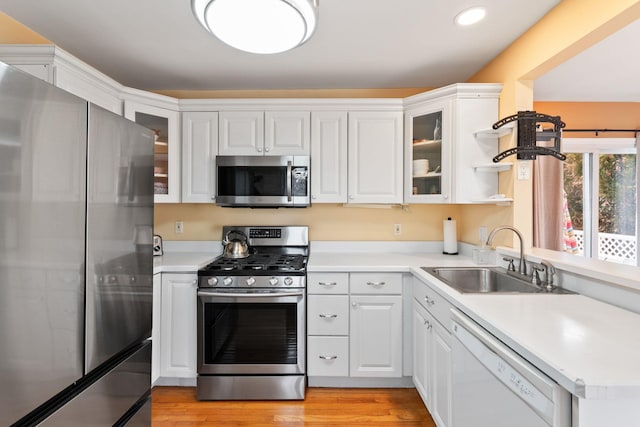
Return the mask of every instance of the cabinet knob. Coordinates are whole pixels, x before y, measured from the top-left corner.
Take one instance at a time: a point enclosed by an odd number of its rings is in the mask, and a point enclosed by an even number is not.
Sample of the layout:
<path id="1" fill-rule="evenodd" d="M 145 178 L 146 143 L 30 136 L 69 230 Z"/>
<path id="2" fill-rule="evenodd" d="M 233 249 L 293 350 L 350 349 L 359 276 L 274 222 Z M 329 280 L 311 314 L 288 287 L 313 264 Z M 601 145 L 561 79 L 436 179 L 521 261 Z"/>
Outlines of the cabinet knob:
<path id="1" fill-rule="evenodd" d="M 262 152 L 262 148 L 260 147 L 258 147 L 257 150 L 258 152 Z"/>
<path id="2" fill-rule="evenodd" d="M 316 200 L 314 199 L 316 199 L 316 195 L 312 195 L 312 199 Z"/>
<path id="3" fill-rule="evenodd" d="M 444 194 L 442 195 L 443 199 L 448 199 L 448 195 L 446 194 Z"/>
<path id="4" fill-rule="evenodd" d="M 354 199 L 354 196 L 349 196 L 349 199 L 352 200 Z"/>
<path id="5" fill-rule="evenodd" d="M 269 152 L 270 150 L 270 148 L 269 147 L 265 147 L 265 152 Z"/>
<path id="6" fill-rule="evenodd" d="M 352 302 L 352 304 L 351 304 L 353 308 L 357 308 L 357 303 L 356 302 Z"/>

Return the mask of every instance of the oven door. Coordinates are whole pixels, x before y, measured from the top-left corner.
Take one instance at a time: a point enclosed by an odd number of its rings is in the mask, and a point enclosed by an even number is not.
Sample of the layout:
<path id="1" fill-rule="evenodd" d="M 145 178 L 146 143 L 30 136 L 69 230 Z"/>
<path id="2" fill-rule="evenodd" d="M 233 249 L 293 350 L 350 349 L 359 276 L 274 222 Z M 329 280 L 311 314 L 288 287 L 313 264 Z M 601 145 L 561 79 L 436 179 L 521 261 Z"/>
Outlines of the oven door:
<path id="1" fill-rule="evenodd" d="M 222 290 L 198 290 L 197 318 L 198 336 L 197 342 L 198 350 L 197 361 L 199 374 L 250 374 L 305 374 L 305 306 L 305 289 L 226 289 Z"/>
<path id="2" fill-rule="evenodd" d="M 310 160 L 308 156 L 216 156 L 216 204 L 220 206 L 237 207 L 304 207 L 310 204 L 309 168 Z"/>

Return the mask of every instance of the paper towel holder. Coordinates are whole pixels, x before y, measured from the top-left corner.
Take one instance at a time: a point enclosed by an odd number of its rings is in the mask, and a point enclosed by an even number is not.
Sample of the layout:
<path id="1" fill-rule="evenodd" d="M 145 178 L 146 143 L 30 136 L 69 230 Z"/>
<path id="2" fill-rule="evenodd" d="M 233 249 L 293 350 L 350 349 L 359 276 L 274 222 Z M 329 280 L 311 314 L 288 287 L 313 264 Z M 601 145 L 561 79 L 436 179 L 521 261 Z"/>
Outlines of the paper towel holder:
<path id="1" fill-rule="evenodd" d="M 456 222 L 449 217 L 443 221 L 443 254 L 448 255 L 458 255 L 457 241 L 457 237 Z"/>

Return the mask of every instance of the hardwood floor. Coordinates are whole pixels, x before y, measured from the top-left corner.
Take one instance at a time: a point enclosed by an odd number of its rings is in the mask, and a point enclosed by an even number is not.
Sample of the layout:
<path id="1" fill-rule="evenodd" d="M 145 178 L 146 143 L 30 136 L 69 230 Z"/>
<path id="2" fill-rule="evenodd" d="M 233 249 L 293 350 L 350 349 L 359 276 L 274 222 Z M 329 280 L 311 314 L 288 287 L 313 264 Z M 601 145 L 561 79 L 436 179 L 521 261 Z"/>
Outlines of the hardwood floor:
<path id="1" fill-rule="evenodd" d="M 152 427 L 232 426 L 367 426 L 436 427 L 415 389 L 402 389 L 308 388 L 305 401 L 196 401 L 194 387 L 155 387 L 152 392 Z"/>

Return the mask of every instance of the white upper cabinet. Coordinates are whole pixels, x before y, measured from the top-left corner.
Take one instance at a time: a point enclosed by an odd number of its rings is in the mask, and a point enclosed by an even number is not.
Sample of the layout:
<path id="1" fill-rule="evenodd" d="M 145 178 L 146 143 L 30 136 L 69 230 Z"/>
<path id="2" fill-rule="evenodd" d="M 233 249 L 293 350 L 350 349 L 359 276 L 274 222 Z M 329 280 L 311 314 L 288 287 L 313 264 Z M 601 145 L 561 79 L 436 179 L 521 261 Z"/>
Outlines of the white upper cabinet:
<path id="1" fill-rule="evenodd" d="M 393 204 L 402 203 L 403 199 L 402 187 L 403 165 L 402 139 L 403 135 L 403 114 L 399 111 L 374 111 L 349 112 L 348 137 L 348 203 L 370 203 Z"/>
<path id="2" fill-rule="evenodd" d="M 475 135 L 478 131 L 489 128 L 498 120 L 498 101 L 502 86 L 498 84 L 455 84 L 443 88 L 405 98 L 405 184 L 404 199 L 405 203 L 486 203 L 498 190 L 497 169 L 478 166 L 491 164 L 493 156 L 498 154 L 498 142 L 496 137 L 491 141 L 476 139 Z"/>
<path id="3" fill-rule="evenodd" d="M 120 115 L 122 114 L 122 103 L 120 92 L 122 87 L 119 83 L 86 64 L 65 51 L 54 45 L 7 45 L 0 45 L 0 60 L 77 96 L 103 108 Z"/>
<path id="4" fill-rule="evenodd" d="M 347 112 L 313 112 L 311 116 L 311 203 L 347 203 Z"/>
<path id="5" fill-rule="evenodd" d="M 287 112 L 271 111 L 264 112 L 260 111 L 221 111 L 219 117 L 219 147 L 218 154 L 223 155 L 310 155 L 310 113 L 306 111 L 291 111 Z"/>
<path id="6" fill-rule="evenodd" d="M 262 155 L 264 148 L 264 113 L 260 111 L 223 111 L 219 113 L 219 148 L 218 153 L 221 155 Z"/>
<path id="7" fill-rule="evenodd" d="M 310 111 L 289 111 L 285 112 L 273 111 L 266 111 L 265 119 L 264 155 L 310 155 Z"/>
<path id="8" fill-rule="evenodd" d="M 182 118 L 182 203 L 210 203 L 214 201 L 215 193 L 215 157 L 218 151 L 218 112 L 184 112 Z"/>
<path id="9" fill-rule="evenodd" d="M 125 99 L 125 117 L 154 131 L 156 135 L 154 146 L 154 203 L 179 203 L 181 194 L 180 187 L 181 176 L 180 169 L 180 149 L 179 112 Z"/>
<path id="10" fill-rule="evenodd" d="M 433 203 L 446 203 L 450 201 L 451 193 L 451 118 L 451 100 L 432 101 L 426 105 L 410 109 L 405 112 L 405 126 L 407 137 L 407 152 L 405 158 L 405 202 L 412 203 L 428 202 Z"/>

